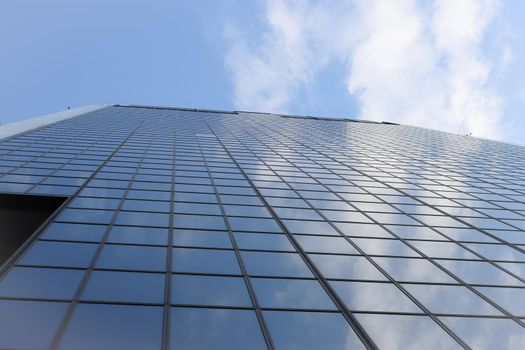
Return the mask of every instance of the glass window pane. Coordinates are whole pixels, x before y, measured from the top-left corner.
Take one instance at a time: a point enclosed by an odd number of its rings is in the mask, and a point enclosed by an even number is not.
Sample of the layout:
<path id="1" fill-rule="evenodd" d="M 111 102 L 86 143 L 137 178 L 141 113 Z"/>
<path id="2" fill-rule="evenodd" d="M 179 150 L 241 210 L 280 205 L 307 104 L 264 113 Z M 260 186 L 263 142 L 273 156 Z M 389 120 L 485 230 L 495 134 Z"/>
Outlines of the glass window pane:
<path id="1" fill-rule="evenodd" d="M 278 206 L 286 207 L 307 208 L 311 207 L 302 199 L 284 198 L 273 197 L 269 197 L 265 199 L 267 200 L 267 202 L 272 206 L 273 206 L 280 207 Z"/>
<path id="2" fill-rule="evenodd" d="M 351 205 L 339 200 L 334 200 L 336 201 L 330 200 L 311 200 L 309 201 L 315 208 L 319 209 L 323 209 L 344 210 L 351 210 L 349 211 L 355 210 Z"/>
<path id="3" fill-rule="evenodd" d="M 135 302 L 142 303 L 163 303 L 164 291 L 165 274 L 104 271 L 94 271 L 91 275 L 82 295 L 81 300 L 100 301 Z"/>
<path id="4" fill-rule="evenodd" d="M 321 221 L 292 220 L 282 220 L 287 229 L 293 234 L 308 234 L 329 235 L 340 236 L 339 234 L 329 223 Z"/>
<path id="5" fill-rule="evenodd" d="M 215 194 L 190 193 L 178 192 L 176 192 L 174 197 L 175 201 L 191 202 L 212 203 L 217 203 L 217 198 Z"/>
<path id="6" fill-rule="evenodd" d="M 525 289 L 521 288 L 514 288 L 492 287 L 477 287 L 475 288 L 494 302 L 505 309 L 512 314 L 518 316 L 525 317 Z"/>
<path id="7" fill-rule="evenodd" d="M 148 245 L 166 245 L 168 238 L 168 230 L 164 228 L 140 227 L 118 226 L 113 226 L 107 241 L 110 243 L 135 244 Z"/>
<path id="8" fill-rule="evenodd" d="M 358 256 L 334 256 L 328 255 L 308 254 L 310 259 L 325 278 L 344 279 L 380 280 L 384 280 L 387 278 L 364 257 Z"/>
<path id="9" fill-rule="evenodd" d="M 493 238 L 477 230 L 471 229 L 447 228 L 439 228 L 438 231 L 454 240 L 459 241 L 466 241 L 487 242 L 497 242 Z"/>
<path id="10" fill-rule="evenodd" d="M 470 252 L 459 245 L 455 243 L 451 242 L 433 242 L 415 241 L 411 241 L 410 244 L 423 253 L 430 257 L 435 258 L 446 258 L 469 259 L 478 259 L 480 258 Z"/>
<path id="11" fill-rule="evenodd" d="M 275 213 L 282 219 L 313 220 L 318 220 L 322 221 L 324 219 L 312 209 L 288 208 L 274 208 Z"/>
<path id="12" fill-rule="evenodd" d="M 113 210 L 117 208 L 120 203 L 119 199 L 98 198 L 88 197 L 78 197 L 69 204 L 69 207 L 74 208 L 97 209 L 108 209 Z"/>
<path id="13" fill-rule="evenodd" d="M 308 252 L 321 253 L 327 253 L 350 254 L 358 254 L 358 252 L 345 238 L 341 237 L 317 236 L 302 236 L 296 235 L 295 238 L 298 242 L 304 251 Z"/>
<path id="14" fill-rule="evenodd" d="M 295 251 L 292 245 L 286 236 L 282 234 L 249 233 L 241 232 L 235 232 L 234 235 L 239 249 L 253 249 L 268 250 L 291 251 Z"/>
<path id="15" fill-rule="evenodd" d="M 98 245 L 94 244 L 71 243 L 61 242 L 52 242 L 38 241 L 33 245 L 23 257 L 19 260 L 18 264 L 28 265 L 45 266 L 70 267 L 88 267 L 90 264 Z"/>
<path id="16" fill-rule="evenodd" d="M 462 349 L 462 347 L 457 343 L 436 323 L 430 317 L 424 316 L 392 315 L 383 314 L 355 314 L 357 320 L 363 325 L 365 329 L 380 349 Z"/>
<path id="17" fill-rule="evenodd" d="M 423 239 L 442 240 L 444 241 L 449 240 L 431 229 L 427 227 L 415 226 L 405 226 L 387 225 L 385 226 L 395 234 L 402 238 L 409 239 Z"/>
<path id="18" fill-rule="evenodd" d="M 335 306 L 327 294 L 321 286 L 318 281 L 313 280 L 283 279 L 252 278 L 251 281 L 261 307 L 266 308 L 280 308 L 291 309 L 295 308 L 312 309 L 335 309 Z"/>
<path id="19" fill-rule="evenodd" d="M 378 225 L 373 224 L 351 223 L 335 223 L 336 227 L 342 231 L 346 236 L 365 237 L 391 238 L 394 237 L 384 229 Z"/>
<path id="20" fill-rule="evenodd" d="M 175 246 L 194 247 L 221 248 L 232 248 L 231 242 L 229 237 L 228 232 L 222 231 L 210 231 L 194 230 L 174 229 L 173 234 L 173 240 L 172 244 Z"/>
<path id="21" fill-rule="evenodd" d="M 353 202 L 352 205 L 353 205 L 360 210 L 367 212 L 377 212 L 394 213 L 398 213 L 399 211 L 390 205 L 385 203 L 373 203 L 357 202 Z M 400 207 L 400 204 L 395 207 Z"/>
<path id="22" fill-rule="evenodd" d="M 389 283 L 357 282 L 347 282 L 331 281 L 330 283 L 336 292 L 343 301 L 348 309 L 352 311 L 369 311 L 392 312 L 422 312 L 404 293 L 393 284 Z"/>
<path id="23" fill-rule="evenodd" d="M 341 314 L 337 313 L 310 312 L 292 311 L 263 311 L 264 316 L 273 341 L 277 349 L 310 349 L 314 350 L 319 349 L 333 350 L 346 349 L 366 349 Z"/>
<path id="24" fill-rule="evenodd" d="M 491 230 L 490 233 L 495 236 L 503 240 L 503 241 L 515 244 L 525 244 L 525 235 L 523 231 L 499 231 Z"/>
<path id="25" fill-rule="evenodd" d="M 403 256 L 420 256 L 420 255 L 403 242 L 398 240 L 382 239 L 356 238 L 350 239 L 356 244 L 363 250 L 365 254 L 372 255 L 380 255 Z"/>
<path id="26" fill-rule="evenodd" d="M 237 277 L 207 276 L 191 275 L 172 275 L 171 300 L 172 304 L 202 305 L 217 306 L 231 306 L 250 307 L 252 304 L 246 288 L 246 285 L 243 278 Z"/>
<path id="27" fill-rule="evenodd" d="M 29 268 L 25 267 L 14 267 L 11 271 L 0 280 L 0 296 L 4 297 L 53 299 L 72 299 L 82 279 L 84 271 L 79 270 L 65 269 Z"/>
<path id="28" fill-rule="evenodd" d="M 465 243 L 465 246 L 473 250 L 484 257 L 490 260 L 503 260 L 521 262 L 525 261 L 525 254 L 509 246 L 501 244 L 483 244 L 469 243 Z"/>
<path id="29" fill-rule="evenodd" d="M 403 258 L 374 257 L 373 260 L 377 262 L 391 277 L 398 281 L 425 282 L 436 282 L 453 283 L 456 281 L 427 260 L 423 259 Z"/>
<path id="30" fill-rule="evenodd" d="M 194 308 L 183 308 L 177 307 L 171 309 L 170 336 L 170 349 L 185 349 L 266 349 L 265 342 L 254 311 L 250 310 L 237 310 Z"/>
<path id="31" fill-rule="evenodd" d="M 253 217 L 270 218 L 272 217 L 269 211 L 265 207 L 259 206 L 245 206 L 229 205 L 225 205 L 224 208 L 226 215 L 231 216 L 244 216 Z"/>
<path id="32" fill-rule="evenodd" d="M 226 195 L 220 195 L 220 198 L 223 204 L 247 205 L 257 205 L 261 206 L 263 204 L 259 198 L 254 196 L 246 196 Z"/>
<path id="33" fill-rule="evenodd" d="M 439 216 L 419 215 L 413 215 L 413 217 L 421 221 L 425 224 L 430 226 L 443 227 L 466 228 L 466 225 L 456 220 L 451 217 L 445 216 Z"/>
<path id="34" fill-rule="evenodd" d="M 518 276 L 518 277 L 525 278 L 525 264 L 519 263 L 504 263 L 503 262 L 496 264 L 499 266 Z"/>
<path id="35" fill-rule="evenodd" d="M 136 200 L 125 200 L 122 205 L 122 210 L 139 211 L 164 212 L 169 212 L 170 207 L 170 203 L 167 201 L 158 201 Z"/>
<path id="36" fill-rule="evenodd" d="M 42 237 L 44 239 L 56 240 L 71 241 L 80 241 L 97 242 L 101 240 L 107 226 L 103 225 L 80 224 L 66 223 L 53 223 L 45 232 Z"/>
<path id="37" fill-rule="evenodd" d="M 525 329 L 513 321 L 508 319 L 490 319 L 474 318 L 452 317 L 439 317 L 445 324 L 473 349 L 517 349 L 522 348 L 525 343 Z"/>
<path id="38" fill-rule="evenodd" d="M 108 224 L 111 220 L 114 214 L 114 211 L 100 210 L 78 209 L 66 209 L 58 216 L 57 221 L 68 222 L 76 222 L 96 224 Z"/>
<path id="39" fill-rule="evenodd" d="M 401 225 L 408 225 L 421 226 L 421 224 L 410 217 L 406 215 L 402 214 L 379 213 L 368 213 L 373 219 L 382 224 Z"/>
<path id="40" fill-rule="evenodd" d="M 499 311 L 474 293 L 463 286 L 429 285 L 424 285 L 408 284 L 403 287 L 415 297 L 426 307 L 433 313 L 456 314 L 491 315 L 503 315 Z"/>
<path id="41" fill-rule="evenodd" d="M 100 257 L 97 263 L 97 268 L 147 271 L 165 271 L 166 267 L 166 248 L 143 246 L 135 246 L 113 245 L 107 244 L 103 249 Z"/>
<path id="42" fill-rule="evenodd" d="M 224 219 L 220 216 L 210 216 L 194 215 L 178 214 L 174 214 L 173 219 L 175 228 L 193 229 L 216 230 L 226 230 Z"/>
<path id="43" fill-rule="evenodd" d="M 68 307 L 68 303 L 7 300 L 0 300 L 0 347 L 6 349 L 47 349 L 51 344 L 52 339 L 59 327 Z"/>
<path id="44" fill-rule="evenodd" d="M 252 252 L 244 251 L 241 254 L 249 275 L 256 276 L 272 276 L 295 277 L 313 277 L 312 273 L 299 255 L 295 253 Z"/>
<path id="45" fill-rule="evenodd" d="M 168 214 L 156 213 L 137 212 L 125 211 L 121 211 L 118 215 L 115 222 L 116 225 L 128 225 L 141 226 L 164 227 L 168 227 L 169 223 L 169 218 Z"/>
<path id="46" fill-rule="evenodd" d="M 221 215 L 220 206 L 217 204 L 191 203 L 192 202 L 175 202 L 173 209 L 175 213 L 197 214 L 208 215 Z"/>
<path id="47" fill-rule="evenodd" d="M 321 211 L 325 217 L 329 220 L 334 221 L 350 222 L 361 223 L 372 223 L 372 221 L 360 212 L 352 211 L 344 211 L 326 210 Z"/>
<path id="48" fill-rule="evenodd" d="M 60 344 L 59 349 L 89 350 L 94 349 L 157 349 L 161 347 L 162 327 L 162 319 L 163 311 L 162 307 L 97 304 L 79 304 L 76 308 L 69 325 Z"/>
<path id="49" fill-rule="evenodd" d="M 282 231 L 278 224 L 274 219 L 258 218 L 231 217 L 228 217 L 228 221 L 233 231 L 261 232 L 281 233 Z"/>
<path id="50" fill-rule="evenodd" d="M 441 260 L 440 260 L 439 259 L 438 263 L 467 283 L 474 284 L 501 285 L 516 285 L 523 286 L 523 283 L 500 269 L 486 262 L 480 261 Z"/>
<path id="51" fill-rule="evenodd" d="M 173 272 L 205 273 L 218 274 L 240 274 L 240 269 L 235 255 L 233 251 L 223 250 L 201 249 L 181 248 L 173 248 L 172 265 Z"/>
<path id="52" fill-rule="evenodd" d="M 488 218 L 461 217 L 461 219 L 466 222 L 477 228 L 482 229 L 496 229 L 494 230 L 502 229 L 500 230 L 508 229 L 512 229 L 512 227 L 497 220 Z M 516 220 L 504 220 L 508 223 L 515 226 L 520 227 L 520 221 Z"/>

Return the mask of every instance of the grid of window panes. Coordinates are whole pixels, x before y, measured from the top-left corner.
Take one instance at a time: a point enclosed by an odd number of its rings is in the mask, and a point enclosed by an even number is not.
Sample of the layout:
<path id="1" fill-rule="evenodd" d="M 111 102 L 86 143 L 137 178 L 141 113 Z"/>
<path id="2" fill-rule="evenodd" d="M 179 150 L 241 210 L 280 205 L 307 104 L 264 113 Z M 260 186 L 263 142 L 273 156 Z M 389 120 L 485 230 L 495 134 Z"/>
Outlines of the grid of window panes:
<path id="1" fill-rule="evenodd" d="M 525 148 L 404 126 L 247 113 L 228 113 L 114 106 L 44 127 L 0 143 L 0 192 L 68 196 L 64 206 L 18 259 L 0 272 L 0 349 L 309 349 L 427 349 L 517 349 L 525 344 Z"/>

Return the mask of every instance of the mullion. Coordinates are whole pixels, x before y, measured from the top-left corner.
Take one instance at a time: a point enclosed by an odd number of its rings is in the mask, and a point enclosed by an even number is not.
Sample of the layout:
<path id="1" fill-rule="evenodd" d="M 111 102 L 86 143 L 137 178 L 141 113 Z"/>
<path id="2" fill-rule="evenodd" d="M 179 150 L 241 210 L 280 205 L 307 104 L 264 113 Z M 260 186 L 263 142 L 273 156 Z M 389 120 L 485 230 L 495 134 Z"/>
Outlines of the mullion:
<path id="1" fill-rule="evenodd" d="M 173 229 L 174 225 L 173 220 L 173 214 L 175 191 L 175 183 L 176 171 L 175 162 L 172 160 L 171 179 L 170 202 L 169 214 L 168 237 L 165 279 L 164 302 L 163 306 L 162 339 L 161 349 L 168 350 L 170 345 L 171 306 L 172 274 L 172 261 L 173 239 Z M 175 132 L 177 125 L 176 119 L 167 115 L 164 117 L 171 121 L 174 129 L 168 129 L 173 138 L 172 153 L 174 160 L 177 151 L 176 142 L 177 137 Z"/>

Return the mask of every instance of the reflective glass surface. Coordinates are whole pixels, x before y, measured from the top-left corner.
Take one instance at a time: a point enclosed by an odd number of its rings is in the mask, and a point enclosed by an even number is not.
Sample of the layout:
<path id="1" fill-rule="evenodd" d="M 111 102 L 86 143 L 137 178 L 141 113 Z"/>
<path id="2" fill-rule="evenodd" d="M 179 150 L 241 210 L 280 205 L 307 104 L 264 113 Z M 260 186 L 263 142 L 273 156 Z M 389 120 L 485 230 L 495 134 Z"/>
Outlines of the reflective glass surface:
<path id="1" fill-rule="evenodd" d="M 79 270 L 18 267 L 14 267 L 0 282 L 0 297 L 15 297 L 51 299 L 72 299 L 80 283 L 83 276 L 83 271 Z"/>
<path id="2" fill-rule="evenodd" d="M 462 349 L 462 347 L 457 343 L 436 323 L 430 317 L 424 316 L 396 315 L 382 314 L 357 314 L 356 316 L 359 321 L 371 335 L 380 349 L 419 349 L 423 348 L 438 349 Z"/>
<path id="3" fill-rule="evenodd" d="M 170 344 L 172 349 L 225 349 L 265 349 L 266 347 L 263 337 L 254 312 L 249 310 L 236 310 L 196 308 L 172 308 L 171 313 L 171 340 Z"/>
<path id="4" fill-rule="evenodd" d="M 37 349 L 48 348 L 53 338 L 67 309 L 67 303 L 28 301 L 6 300 L 0 300 L 0 307 L 2 311 L 0 314 L 0 347 L 14 349 Z"/>
<path id="5" fill-rule="evenodd" d="M 134 270 L 155 271 L 164 271 L 166 267 L 166 248 L 143 246 L 113 245 L 106 245 L 103 249 L 96 267 L 110 269 Z"/>
<path id="6" fill-rule="evenodd" d="M 326 255 L 310 254 L 309 257 L 324 277 L 329 278 L 373 280 L 381 280 L 386 279 L 376 267 L 369 261 L 366 258 L 357 256 L 332 256 Z"/>
<path id="7" fill-rule="evenodd" d="M 145 227 L 114 226 L 113 226 L 108 237 L 107 242 L 115 243 L 149 245 L 166 245 L 168 240 L 168 229 Z"/>
<path id="8" fill-rule="evenodd" d="M 201 305 L 226 306 L 243 306 L 248 307 L 252 305 L 243 279 L 238 277 L 207 276 L 197 275 L 172 275 L 172 293 L 171 298 L 172 304 Z"/>
<path id="9" fill-rule="evenodd" d="M 415 304 L 394 285 L 390 283 L 356 282 L 342 282 L 334 281 L 330 283 L 340 297 L 344 302 L 347 308 L 353 311 L 372 311 L 395 312 L 419 312 L 420 310 Z"/>
<path id="10" fill-rule="evenodd" d="M 79 304 L 75 310 L 69 325 L 59 346 L 60 349 L 132 349 L 159 348 L 161 343 L 162 308 L 150 306 L 111 305 L 99 304 Z"/>
<path id="11" fill-rule="evenodd" d="M 97 301 L 108 301 L 146 303 L 162 303 L 164 295 L 164 284 L 165 278 L 162 274 L 148 273 L 123 272 L 103 271 L 94 271 L 91 275 L 87 284 L 81 297 L 82 300 Z"/>
<path id="12" fill-rule="evenodd" d="M 172 243 L 174 246 L 189 247 L 223 248 L 232 248 L 231 242 L 227 232 L 223 231 L 213 231 L 193 230 L 175 229 L 173 232 L 173 239 Z"/>
<path id="13" fill-rule="evenodd" d="M 318 281 L 312 280 L 286 279 L 274 279 L 252 278 L 251 281 L 257 297 L 261 306 L 269 308 L 285 308 L 316 309 L 335 309 L 335 306 L 321 286 Z"/>
<path id="14" fill-rule="evenodd" d="M 490 287 L 476 287 L 477 290 L 494 302 L 495 302 L 502 307 L 512 314 L 518 316 L 525 317 L 525 289 L 521 288 Z"/>
<path id="15" fill-rule="evenodd" d="M 359 253 L 345 238 L 341 237 L 333 237 L 311 236 L 298 236 L 295 238 L 305 252 L 309 252 L 316 253 L 329 253 L 350 254 Z"/>
<path id="16" fill-rule="evenodd" d="M 372 255 L 404 256 L 411 257 L 416 256 L 420 256 L 418 253 L 402 242 L 398 240 L 374 239 L 354 238 L 351 240 L 363 250 L 365 254 Z"/>
<path id="17" fill-rule="evenodd" d="M 235 233 L 235 239 L 240 249 L 259 249 L 266 250 L 289 251 L 293 251 L 294 249 L 288 238 L 284 235 L 280 234 L 271 234 L 249 233 Z"/>
<path id="18" fill-rule="evenodd" d="M 432 285 L 426 285 L 408 284 L 403 287 L 421 302 L 433 313 L 454 314 L 489 315 L 502 315 L 500 312 L 473 292 L 462 286 Z"/>
<path id="19" fill-rule="evenodd" d="M 313 275 L 299 255 L 295 253 L 282 253 L 260 252 L 243 252 L 241 253 L 249 275 L 266 276 L 299 277 L 312 277 Z"/>
<path id="20" fill-rule="evenodd" d="M 428 261 L 423 259 L 412 259 L 390 258 L 373 258 L 379 265 L 397 281 L 424 282 L 454 282 L 454 279 L 439 269 L 439 268 Z"/>
<path id="21" fill-rule="evenodd" d="M 39 241 L 34 244 L 22 258 L 19 263 L 23 265 L 48 266 L 63 267 L 87 267 L 90 263 L 97 249 L 97 245 L 92 244 L 57 242 L 51 242 Z"/>
<path id="22" fill-rule="evenodd" d="M 442 260 L 439 263 L 457 276 L 463 279 L 465 282 L 473 284 L 502 285 L 508 285 L 525 286 L 525 284 L 502 270 L 487 262 L 477 261 L 466 261 Z"/>
<path id="23" fill-rule="evenodd" d="M 53 223 L 46 231 L 41 238 L 52 240 L 75 241 L 83 241 L 96 242 L 100 241 L 106 229 L 106 225 L 79 224 L 67 223 Z"/>
<path id="24" fill-rule="evenodd" d="M 173 248 L 172 257 L 172 271 L 177 272 L 209 273 L 226 274 L 240 274 L 240 270 L 235 255 L 232 251 L 222 250 L 201 249 L 179 248 Z"/>
<path id="25" fill-rule="evenodd" d="M 277 349 L 331 349 L 335 350 L 340 349 L 366 349 L 363 345 L 352 329 L 343 317 L 337 313 L 307 312 L 281 311 L 265 311 L 264 314 L 273 340 Z"/>
<path id="26" fill-rule="evenodd" d="M 369 348 L 392 349 L 453 349 L 458 347 L 512 349 L 522 348 L 525 325 L 525 148 L 425 129 L 382 123 L 271 114 L 154 107 L 112 106 L 0 140 L 0 192 L 69 197 L 62 206 L 0 271 L 0 349 L 57 348 L 122 349 L 254 349 L 261 348 L 292 349 Z"/>
<path id="27" fill-rule="evenodd" d="M 440 317 L 441 320 L 457 334 L 460 336 L 463 341 L 471 347 L 477 349 L 517 349 L 522 347 L 525 342 L 525 329 L 510 319 L 457 318 L 459 317 Z"/>

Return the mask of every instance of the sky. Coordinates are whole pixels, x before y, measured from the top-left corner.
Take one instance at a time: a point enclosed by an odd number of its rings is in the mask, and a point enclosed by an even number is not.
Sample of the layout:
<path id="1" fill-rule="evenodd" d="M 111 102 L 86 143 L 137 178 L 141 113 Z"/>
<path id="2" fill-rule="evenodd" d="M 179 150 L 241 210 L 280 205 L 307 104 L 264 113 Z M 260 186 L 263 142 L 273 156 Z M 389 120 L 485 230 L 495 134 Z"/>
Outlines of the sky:
<path id="1" fill-rule="evenodd" d="M 234 110 L 240 110 L 388 121 L 525 145 L 525 2 L 518 0 L 252 0 L 16 0 L 0 4 L 0 120 L 2 124 L 85 105 L 100 104 L 136 104 Z"/>

